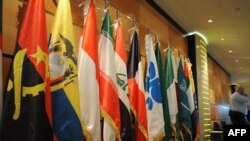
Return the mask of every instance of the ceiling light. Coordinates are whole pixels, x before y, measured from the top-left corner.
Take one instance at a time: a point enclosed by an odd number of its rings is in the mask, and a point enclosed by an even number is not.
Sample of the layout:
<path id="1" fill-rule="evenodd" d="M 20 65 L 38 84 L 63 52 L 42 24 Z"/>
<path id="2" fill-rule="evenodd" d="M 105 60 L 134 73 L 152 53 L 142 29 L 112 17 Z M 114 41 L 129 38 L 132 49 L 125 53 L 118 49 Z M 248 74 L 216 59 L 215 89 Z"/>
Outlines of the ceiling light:
<path id="1" fill-rule="evenodd" d="M 237 59 L 234 61 L 238 63 L 240 61 Z"/>
<path id="2" fill-rule="evenodd" d="M 211 23 L 214 21 L 211 19 L 209 19 L 208 22 Z"/>
<path id="3" fill-rule="evenodd" d="M 243 70 L 243 67 L 241 65 L 240 69 Z"/>
<path id="4" fill-rule="evenodd" d="M 232 50 L 227 51 L 230 53 L 232 53 Z"/>
<path id="5" fill-rule="evenodd" d="M 224 38 L 221 38 L 221 40 L 224 40 Z"/>

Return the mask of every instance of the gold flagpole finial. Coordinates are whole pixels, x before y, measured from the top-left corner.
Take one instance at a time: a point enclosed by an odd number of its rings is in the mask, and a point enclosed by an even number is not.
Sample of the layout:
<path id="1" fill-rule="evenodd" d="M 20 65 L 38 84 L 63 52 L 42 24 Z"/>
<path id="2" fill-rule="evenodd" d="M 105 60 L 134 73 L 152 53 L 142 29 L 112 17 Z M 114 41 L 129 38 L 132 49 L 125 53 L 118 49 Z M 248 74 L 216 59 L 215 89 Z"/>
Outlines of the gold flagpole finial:
<path id="1" fill-rule="evenodd" d="M 117 9 L 116 14 L 117 19 L 120 19 L 121 15 L 120 17 L 120 11 L 118 10 Z"/>
<path id="2" fill-rule="evenodd" d="M 109 0 L 105 0 L 105 9 L 109 9 L 108 8 L 110 4 L 110 1 Z"/>
<path id="3" fill-rule="evenodd" d="M 149 35 L 151 31 L 150 28 L 147 28 L 147 32 Z"/>

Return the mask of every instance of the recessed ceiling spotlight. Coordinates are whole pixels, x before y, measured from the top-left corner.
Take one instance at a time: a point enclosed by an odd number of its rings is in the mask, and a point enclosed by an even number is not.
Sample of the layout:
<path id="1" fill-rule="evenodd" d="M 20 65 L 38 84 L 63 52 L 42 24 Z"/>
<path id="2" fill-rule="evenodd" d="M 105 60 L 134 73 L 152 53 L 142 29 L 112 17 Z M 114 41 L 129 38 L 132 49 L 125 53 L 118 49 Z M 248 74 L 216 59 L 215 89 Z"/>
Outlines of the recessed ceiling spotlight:
<path id="1" fill-rule="evenodd" d="M 221 38 L 221 40 L 224 40 L 224 38 Z"/>
<path id="2" fill-rule="evenodd" d="M 237 63 L 240 61 L 237 59 L 234 61 Z"/>
<path id="3" fill-rule="evenodd" d="M 209 19 L 208 22 L 211 23 L 214 21 L 211 19 Z"/>
<path id="4" fill-rule="evenodd" d="M 232 50 L 227 51 L 230 53 L 232 53 Z"/>

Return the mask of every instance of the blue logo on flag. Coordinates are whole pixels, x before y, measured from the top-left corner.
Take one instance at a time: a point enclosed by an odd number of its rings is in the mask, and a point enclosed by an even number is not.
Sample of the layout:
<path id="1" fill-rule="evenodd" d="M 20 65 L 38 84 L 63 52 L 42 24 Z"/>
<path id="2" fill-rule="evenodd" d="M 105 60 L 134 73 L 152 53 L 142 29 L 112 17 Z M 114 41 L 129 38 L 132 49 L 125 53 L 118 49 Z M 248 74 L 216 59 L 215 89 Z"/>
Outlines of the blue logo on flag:
<path id="1" fill-rule="evenodd" d="M 149 68 L 148 72 L 149 70 L 149 76 L 147 76 L 146 81 L 146 92 L 150 93 L 149 94 L 149 96 L 146 101 L 149 110 L 152 110 L 154 101 L 158 103 L 162 103 L 161 94 L 160 82 L 159 78 L 156 74 L 156 71 L 155 66 L 153 62 L 150 62 Z"/>

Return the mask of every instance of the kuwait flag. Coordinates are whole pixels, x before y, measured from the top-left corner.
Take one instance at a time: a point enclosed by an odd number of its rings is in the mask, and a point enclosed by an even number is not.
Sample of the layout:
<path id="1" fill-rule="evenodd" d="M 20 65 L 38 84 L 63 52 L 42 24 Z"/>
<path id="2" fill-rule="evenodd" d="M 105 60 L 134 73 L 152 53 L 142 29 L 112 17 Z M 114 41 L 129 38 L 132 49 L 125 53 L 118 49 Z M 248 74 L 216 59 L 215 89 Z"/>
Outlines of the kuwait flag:
<path id="1" fill-rule="evenodd" d="M 129 55 L 127 67 L 128 73 L 128 78 L 129 94 L 129 98 L 131 105 L 131 109 L 135 117 L 137 122 L 136 127 L 137 134 L 136 140 L 140 141 L 144 141 L 148 140 L 147 129 L 147 118 L 146 107 L 144 89 L 143 73 L 142 68 L 140 53 L 140 48 L 139 44 L 138 35 L 136 31 L 132 34 L 132 41 Z"/>

